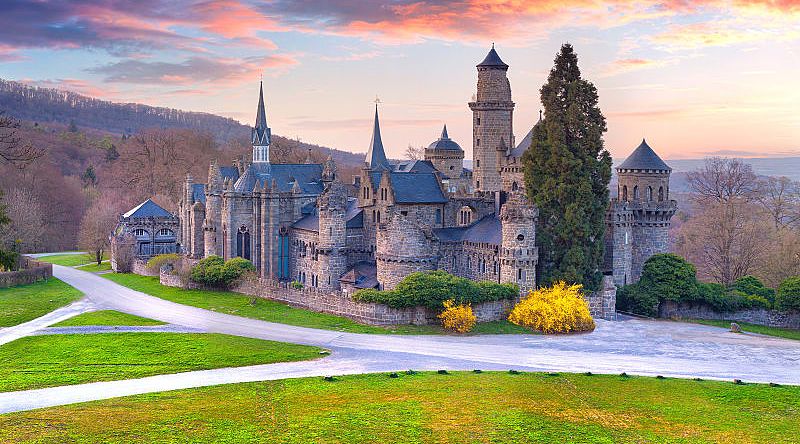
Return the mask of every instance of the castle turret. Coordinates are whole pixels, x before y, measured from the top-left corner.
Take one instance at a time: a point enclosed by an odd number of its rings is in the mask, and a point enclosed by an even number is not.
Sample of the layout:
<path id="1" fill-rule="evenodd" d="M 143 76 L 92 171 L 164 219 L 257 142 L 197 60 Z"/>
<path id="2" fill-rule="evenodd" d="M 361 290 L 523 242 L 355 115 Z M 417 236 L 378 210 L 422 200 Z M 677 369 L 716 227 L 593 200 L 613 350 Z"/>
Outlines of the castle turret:
<path id="1" fill-rule="evenodd" d="M 510 84 L 507 77 L 508 64 L 503 63 L 493 46 L 486 57 L 477 67 L 478 74 L 477 91 L 474 101 L 470 102 L 469 106 L 473 113 L 473 178 L 475 191 L 501 191 L 500 170 L 504 164 L 510 146 L 514 146 L 513 130 L 512 125 L 514 105 L 511 96 Z"/>
<path id="2" fill-rule="evenodd" d="M 255 125 L 252 130 L 251 140 L 253 148 L 253 155 L 252 159 L 254 163 L 270 163 L 269 151 L 271 140 L 271 130 L 267 124 L 263 93 L 263 82 L 260 83 L 259 100 Z"/>
<path id="3" fill-rule="evenodd" d="M 460 145 L 451 139 L 448 134 L 446 125 L 444 125 L 440 138 L 429 145 L 425 150 L 425 160 L 429 160 L 445 179 L 456 179 L 461 177 L 463 169 L 464 152 Z"/>
<path id="4" fill-rule="evenodd" d="M 612 268 L 616 285 L 624 285 L 638 281 L 645 261 L 654 254 L 668 252 L 668 236 L 671 218 L 677 210 L 677 203 L 669 198 L 669 181 L 671 169 L 644 140 L 617 169 L 618 183 L 617 197 L 612 200 L 607 217 L 607 236 L 613 236 L 610 241 L 607 237 L 606 268 Z"/>
<path id="5" fill-rule="evenodd" d="M 219 222 L 222 218 L 222 207 L 223 179 L 216 160 L 213 160 L 209 168 L 208 185 L 206 193 L 205 220 L 203 224 L 204 238 L 204 256 L 221 255 L 222 251 L 221 246 L 221 227 L 219 227 Z"/>
<path id="6" fill-rule="evenodd" d="M 527 202 L 523 196 L 515 194 L 501 207 L 500 216 L 502 231 L 502 236 L 500 256 L 500 281 L 504 283 L 514 283 L 520 286 L 520 291 L 524 294 L 535 288 L 536 280 L 535 272 L 538 259 L 538 252 L 535 241 L 535 227 L 538 216 L 538 210 Z"/>
<path id="7" fill-rule="evenodd" d="M 334 182 L 329 185 L 327 190 L 318 199 L 319 222 L 318 231 L 319 235 L 317 249 L 319 265 L 319 282 L 318 287 L 328 290 L 338 290 L 340 286 L 339 279 L 347 270 L 346 235 L 347 192 L 343 183 Z"/>

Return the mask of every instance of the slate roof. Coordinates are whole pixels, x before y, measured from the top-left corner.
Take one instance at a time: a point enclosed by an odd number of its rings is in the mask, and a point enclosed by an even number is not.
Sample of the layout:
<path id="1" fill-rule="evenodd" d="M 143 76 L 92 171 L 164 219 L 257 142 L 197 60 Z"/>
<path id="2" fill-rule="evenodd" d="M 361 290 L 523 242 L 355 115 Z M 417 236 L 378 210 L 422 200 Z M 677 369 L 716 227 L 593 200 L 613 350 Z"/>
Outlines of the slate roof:
<path id="1" fill-rule="evenodd" d="M 379 168 L 391 168 L 391 166 L 387 160 L 381 138 L 377 104 L 376 104 L 374 120 L 374 124 L 372 137 L 369 148 L 366 155 L 365 161 L 370 168 L 378 169 Z"/>
<path id="2" fill-rule="evenodd" d="M 447 201 L 440 187 L 438 177 L 432 173 L 412 173 L 392 172 L 390 177 L 394 194 L 394 199 L 396 203 L 446 203 Z"/>
<path id="3" fill-rule="evenodd" d="M 205 205 L 206 201 L 205 188 L 205 184 L 192 184 L 192 198 L 193 202 L 201 202 Z"/>
<path id="4" fill-rule="evenodd" d="M 447 131 L 446 125 L 444 125 L 440 138 L 435 141 L 428 146 L 428 149 L 435 150 L 463 151 L 459 144 L 449 138 Z"/>
<path id="5" fill-rule="evenodd" d="M 405 161 L 401 161 L 393 165 L 395 171 L 400 172 L 406 172 L 429 173 L 436 171 L 436 169 L 433 165 L 430 160 L 407 160 Z"/>
<path id="6" fill-rule="evenodd" d="M 338 280 L 341 282 L 354 284 L 355 288 L 374 288 L 378 286 L 376 265 L 364 261 L 358 262 Z"/>
<path id="7" fill-rule="evenodd" d="M 463 227 L 438 228 L 433 230 L 435 235 L 443 242 L 459 242 L 466 241 L 476 243 L 487 243 L 496 245 L 500 245 L 502 240 L 502 228 L 500 219 L 493 214 L 490 214 L 469 226 Z"/>
<path id="8" fill-rule="evenodd" d="M 219 168 L 220 174 L 223 180 L 228 179 L 234 182 L 238 180 L 239 176 L 239 171 L 237 167 L 233 166 L 221 166 Z"/>
<path id="9" fill-rule="evenodd" d="M 323 166 L 319 164 L 273 164 L 260 162 L 249 165 L 245 173 L 235 182 L 234 191 L 246 193 L 252 192 L 257 182 L 263 187 L 265 183 L 271 186 L 274 179 L 279 192 L 291 192 L 296 180 L 303 194 L 320 195 L 324 188 L 321 178 Z"/>
<path id="10" fill-rule="evenodd" d="M 493 44 L 491 49 L 485 58 L 481 63 L 476 66 L 478 67 L 497 67 L 507 69 L 509 66 L 502 61 L 496 51 Z"/>
<path id="11" fill-rule="evenodd" d="M 542 121 L 542 111 L 540 110 L 539 120 L 529 131 L 526 135 L 517 146 L 510 151 L 509 156 L 519 158 L 521 158 L 524 152 L 531 146 L 533 135 L 534 130 Z"/>
<path id="12" fill-rule="evenodd" d="M 147 199 L 147 200 L 122 215 L 125 218 L 132 218 L 136 219 L 140 218 L 157 217 L 165 217 L 174 218 L 175 216 L 160 206 L 154 203 L 151 199 Z"/>
<path id="13" fill-rule="evenodd" d="M 358 200 L 354 198 L 348 198 L 348 206 L 345 214 L 346 228 L 363 228 L 363 210 L 358 207 Z M 317 208 L 315 206 L 312 212 L 299 220 L 292 225 L 293 228 L 307 231 L 318 232 L 319 226 L 319 216 Z"/>
<path id="14" fill-rule="evenodd" d="M 643 139 L 641 143 L 625 161 L 617 168 L 618 170 L 622 169 L 657 170 L 662 170 L 671 171 L 671 169 L 655 152 Z"/>

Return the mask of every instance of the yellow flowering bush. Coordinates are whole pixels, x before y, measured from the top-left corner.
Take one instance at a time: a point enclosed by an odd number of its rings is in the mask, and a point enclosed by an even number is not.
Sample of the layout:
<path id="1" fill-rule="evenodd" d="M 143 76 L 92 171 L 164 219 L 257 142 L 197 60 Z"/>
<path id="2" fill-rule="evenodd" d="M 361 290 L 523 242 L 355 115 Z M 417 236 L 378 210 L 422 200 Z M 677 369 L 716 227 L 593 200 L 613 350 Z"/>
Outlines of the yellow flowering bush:
<path id="1" fill-rule="evenodd" d="M 568 285 L 563 282 L 557 282 L 550 288 L 540 288 L 531 292 L 516 305 L 509 315 L 508 320 L 512 323 L 546 333 L 563 333 L 595 330 L 595 325 L 589 311 L 588 305 L 581 295 L 582 284 Z"/>
<path id="2" fill-rule="evenodd" d="M 443 301 L 444 310 L 437 316 L 441 320 L 444 328 L 450 330 L 460 333 L 465 333 L 470 331 L 476 323 L 476 317 L 473 312 L 470 304 L 464 305 L 455 305 L 453 299 Z"/>

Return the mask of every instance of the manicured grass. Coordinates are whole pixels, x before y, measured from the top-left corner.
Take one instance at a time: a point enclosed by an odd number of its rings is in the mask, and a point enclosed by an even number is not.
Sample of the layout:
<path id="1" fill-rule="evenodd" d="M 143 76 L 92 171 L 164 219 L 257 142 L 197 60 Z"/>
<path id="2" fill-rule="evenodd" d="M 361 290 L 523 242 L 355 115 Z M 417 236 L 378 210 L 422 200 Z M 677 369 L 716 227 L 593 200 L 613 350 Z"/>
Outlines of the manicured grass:
<path id="1" fill-rule="evenodd" d="M 60 307 L 67 305 L 81 297 L 82 293 L 56 278 L 50 278 L 46 281 L 42 281 L 31 284 L 0 289 L 0 327 L 6 327 L 21 324 L 46 314 Z"/>
<path id="2" fill-rule="evenodd" d="M 314 328 L 359 333 L 384 334 L 445 334 L 444 330 L 438 326 L 399 325 L 386 328 L 359 324 L 347 318 L 295 308 L 279 302 L 258 298 L 253 305 L 249 296 L 227 291 L 191 290 L 162 286 L 157 278 L 130 274 L 111 273 L 102 276 L 125 286 L 166 300 L 229 314 L 258 319 L 267 321 Z M 476 325 L 474 332 L 487 334 L 520 333 L 533 333 L 506 321 L 499 321 Z"/>
<path id="3" fill-rule="evenodd" d="M 68 266 L 77 266 L 87 264 L 96 263 L 94 255 L 90 254 L 60 254 L 56 255 L 44 256 L 37 259 L 39 261 L 52 263 L 57 265 Z M 108 259 L 104 253 L 103 260 Z"/>
<path id="4" fill-rule="evenodd" d="M 158 374 L 176 373 L 185 371 L 311 359 L 319 356 L 320 348 L 218 334 L 157 333 L 104 333 L 31 336 L 22 338 L 0 347 L 0 391 L 11 391 L 90 382 L 136 378 Z"/>
<path id="5" fill-rule="evenodd" d="M 93 263 L 77 267 L 80 271 L 95 272 L 111 270 L 111 266 L 110 262 L 104 262 L 99 265 L 97 263 Z"/>
<path id="6" fill-rule="evenodd" d="M 166 323 L 159 321 L 111 310 L 101 310 L 92 312 L 84 313 L 50 326 L 52 327 L 83 326 L 146 326 L 163 325 Z"/>
<path id="7" fill-rule="evenodd" d="M 764 326 L 760 325 L 734 321 L 714 320 L 690 320 L 690 322 L 706 325 L 721 327 L 729 330 L 731 322 L 736 322 L 742 329 L 742 331 L 789 339 L 800 340 L 800 330 L 788 329 Z"/>
<path id="8" fill-rule="evenodd" d="M 722 382 L 607 376 L 488 373 L 479 374 L 455 372 L 445 376 L 427 372 L 390 378 L 385 374 L 338 377 L 332 382 L 311 378 L 219 386 L 127 397 L 0 416 L 0 442 L 254 442 L 287 443 L 676 443 L 744 442 L 783 443 L 795 442 L 800 422 L 800 387 L 773 387 Z"/>

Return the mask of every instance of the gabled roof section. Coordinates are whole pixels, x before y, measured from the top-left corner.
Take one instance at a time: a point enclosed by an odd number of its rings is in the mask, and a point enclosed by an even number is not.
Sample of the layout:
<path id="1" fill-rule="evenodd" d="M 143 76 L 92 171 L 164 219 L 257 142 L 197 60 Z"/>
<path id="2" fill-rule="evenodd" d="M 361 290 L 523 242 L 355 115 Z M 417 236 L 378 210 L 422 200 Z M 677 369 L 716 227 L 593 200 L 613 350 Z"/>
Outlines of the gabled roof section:
<path id="1" fill-rule="evenodd" d="M 430 173 L 437 170 L 429 160 L 409 160 L 407 161 L 402 161 L 394 165 L 394 171 L 399 172 L 407 172 Z"/>
<path id="2" fill-rule="evenodd" d="M 252 192 L 257 182 L 262 187 L 267 186 L 271 187 L 274 180 L 278 192 L 292 192 L 296 181 L 302 194 L 318 195 L 322 193 L 324 185 L 321 179 L 322 173 L 322 164 L 281 164 L 255 163 L 250 165 L 243 175 L 238 179 L 234 186 L 235 192 L 248 193 Z"/>
<path id="3" fill-rule="evenodd" d="M 234 182 L 238 180 L 239 176 L 239 171 L 237 167 L 233 166 L 222 166 L 218 169 L 223 180 L 228 179 Z"/>
<path id="4" fill-rule="evenodd" d="M 348 198 L 345 216 L 346 228 L 363 228 L 363 210 L 358 207 L 358 200 L 354 198 Z M 313 207 L 304 217 L 300 219 L 292 225 L 292 228 L 307 231 L 318 232 L 319 228 L 319 216 L 317 207 Z"/>
<path id="5" fill-rule="evenodd" d="M 436 175 L 432 173 L 412 173 L 392 172 L 390 176 L 391 184 L 394 196 L 394 202 L 402 204 L 410 204 L 414 203 L 425 204 L 446 203 L 447 200 L 441 189 L 439 181 Z"/>
<path id="6" fill-rule="evenodd" d="M 489 214 L 471 225 L 464 227 L 451 227 L 434 229 L 434 234 L 443 242 L 460 242 L 487 243 L 495 245 L 501 245 L 502 239 L 502 227 L 500 219 L 493 214 Z"/>
<path id="7" fill-rule="evenodd" d="M 372 137 L 365 161 L 369 168 L 375 169 L 384 168 L 391 168 L 391 167 L 386 157 L 384 148 L 381 137 L 377 104 L 376 104 Z"/>
<path id="8" fill-rule="evenodd" d="M 485 58 L 477 67 L 494 67 L 502 69 L 507 69 L 509 66 L 502 61 L 499 56 L 495 49 L 493 44 L 491 49 Z"/>
<path id="9" fill-rule="evenodd" d="M 647 143 L 643 138 L 641 143 L 633 152 L 617 169 L 660 170 L 671 171 L 671 169 L 655 152 Z"/>
<path id="10" fill-rule="evenodd" d="M 174 218 L 174 215 L 158 205 L 154 203 L 151 199 L 148 199 L 124 214 L 123 215 L 124 218 L 132 218 L 165 217 Z"/>
<path id="11" fill-rule="evenodd" d="M 263 82 L 260 82 L 259 100 L 256 119 L 254 127 L 252 131 L 252 141 L 253 145 L 270 145 L 271 131 L 267 124 L 263 93 Z"/>

